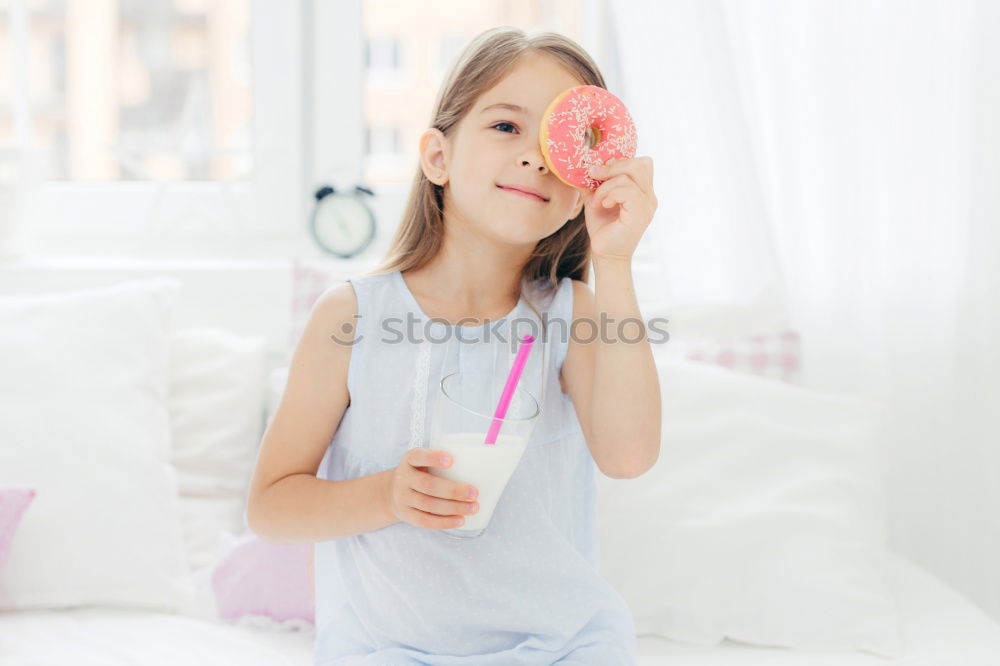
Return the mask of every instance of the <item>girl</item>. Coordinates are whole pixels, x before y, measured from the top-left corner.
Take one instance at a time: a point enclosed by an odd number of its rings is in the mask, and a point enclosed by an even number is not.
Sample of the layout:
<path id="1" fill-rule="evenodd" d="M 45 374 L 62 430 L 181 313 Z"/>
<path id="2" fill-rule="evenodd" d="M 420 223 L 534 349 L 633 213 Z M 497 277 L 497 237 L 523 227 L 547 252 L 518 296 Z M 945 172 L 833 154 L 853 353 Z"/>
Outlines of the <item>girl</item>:
<path id="1" fill-rule="evenodd" d="M 660 447 L 660 394 L 651 350 L 645 335 L 631 279 L 631 256 L 656 207 L 649 157 L 611 162 L 592 175 L 603 183 L 591 192 L 564 185 L 546 166 L 539 148 L 538 127 L 549 102 L 566 88 L 584 84 L 606 87 L 595 63 L 575 42 L 548 32 L 529 39 L 520 29 L 496 28 L 479 35 L 458 58 L 437 99 L 431 127 L 420 136 L 420 163 L 407 208 L 387 259 L 377 270 L 328 289 L 315 305 L 293 355 L 284 397 L 263 438 L 246 511 L 250 529 L 271 541 L 315 541 L 316 666 L 407 664 L 489 666 L 569 664 L 610 666 L 636 663 L 634 619 L 621 596 L 598 574 L 593 466 L 615 479 L 637 477 L 655 463 Z M 429 474 L 430 467 L 448 467 L 448 456 L 427 446 L 439 378 L 456 369 L 484 369 L 504 377 L 512 355 L 516 320 L 542 326 L 521 381 L 540 402 L 541 414 L 485 533 L 473 539 L 455 539 L 441 532 L 478 510 L 475 487 Z M 595 268 L 595 294 L 586 283 L 591 260 Z M 561 336 L 549 335 L 561 323 Z"/>

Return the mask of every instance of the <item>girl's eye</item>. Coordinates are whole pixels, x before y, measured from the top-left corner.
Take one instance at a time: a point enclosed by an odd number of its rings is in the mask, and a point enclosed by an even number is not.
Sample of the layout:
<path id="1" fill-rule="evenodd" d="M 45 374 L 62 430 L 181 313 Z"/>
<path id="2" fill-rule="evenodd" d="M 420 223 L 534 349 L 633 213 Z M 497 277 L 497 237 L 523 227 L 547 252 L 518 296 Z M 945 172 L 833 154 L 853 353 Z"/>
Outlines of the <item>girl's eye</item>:
<path id="1" fill-rule="evenodd" d="M 501 126 L 506 126 L 515 127 L 512 123 L 506 122 L 500 122 L 490 127 L 495 128 Z M 505 130 L 498 130 L 502 132 Z"/>

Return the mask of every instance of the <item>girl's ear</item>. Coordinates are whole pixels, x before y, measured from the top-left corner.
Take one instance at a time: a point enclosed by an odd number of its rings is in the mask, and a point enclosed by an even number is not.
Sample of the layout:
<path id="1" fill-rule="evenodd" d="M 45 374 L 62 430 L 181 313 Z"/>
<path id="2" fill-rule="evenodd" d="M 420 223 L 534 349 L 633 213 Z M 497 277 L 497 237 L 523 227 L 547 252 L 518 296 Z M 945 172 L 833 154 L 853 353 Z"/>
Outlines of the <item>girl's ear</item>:
<path id="1" fill-rule="evenodd" d="M 435 128 L 429 128 L 420 135 L 420 160 L 423 173 L 430 181 L 437 185 L 443 186 L 448 181 L 447 167 L 449 146 L 447 137 L 439 130 Z"/>

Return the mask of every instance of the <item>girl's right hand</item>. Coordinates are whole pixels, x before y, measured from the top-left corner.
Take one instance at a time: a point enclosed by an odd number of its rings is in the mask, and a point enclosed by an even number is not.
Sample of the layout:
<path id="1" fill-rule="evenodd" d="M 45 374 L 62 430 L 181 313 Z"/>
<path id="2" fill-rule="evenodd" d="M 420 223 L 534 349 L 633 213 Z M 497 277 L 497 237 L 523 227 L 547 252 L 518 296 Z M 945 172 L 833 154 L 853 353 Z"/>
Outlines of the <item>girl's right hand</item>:
<path id="1" fill-rule="evenodd" d="M 431 529 L 455 528 L 465 523 L 464 516 L 479 511 L 479 506 L 475 499 L 479 493 L 473 486 L 459 483 L 433 475 L 426 470 L 430 467 L 447 468 L 451 463 L 451 457 L 447 452 L 419 447 L 408 450 L 397 467 L 392 470 L 389 486 L 389 506 L 396 518 L 415 526 Z"/>

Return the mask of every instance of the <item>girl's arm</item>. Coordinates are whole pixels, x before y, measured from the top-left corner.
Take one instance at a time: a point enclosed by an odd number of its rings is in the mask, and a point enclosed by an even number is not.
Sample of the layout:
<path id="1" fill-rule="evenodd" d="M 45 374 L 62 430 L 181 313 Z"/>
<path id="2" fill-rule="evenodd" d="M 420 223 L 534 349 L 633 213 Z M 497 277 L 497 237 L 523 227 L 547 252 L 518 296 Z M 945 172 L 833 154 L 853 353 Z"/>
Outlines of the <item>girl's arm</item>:
<path id="1" fill-rule="evenodd" d="M 303 473 L 285 477 L 263 491 L 254 502 L 254 514 L 248 513 L 248 527 L 264 540 L 274 543 L 316 542 L 341 538 L 377 530 L 400 521 L 390 512 L 388 504 L 389 482 L 394 468 L 382 472 L 342 481 L 322 480 L 313 474 Z"/>
<path id="2" fill-rule="evenodd" d="M 389 482 L 393 470 L 342 481 L 320 479 L 316 475 L 324 454 L 349 403 L 347 374 L 352 346 L 335 342 L 329 337 L 334 332 L 341 338 L 354 328 L 357 304 L 351 283 L 344 283 L 328 290 L 317 300 L 291 360 L 288 380 L 281 402 L 263 436 L 247 500 L 247 526 L 262 538 L 272 542 L 314 542 L 339 538 L 376 530 L 399 521 L 389 508 Z"/>
<path id="3" fill-rule="evenodd" d="M 641 475 L 655 464 L 660 450 L 661 408 L 660 389 L 653 356 L 634 292 L 630 261 L 594 259 L 596 296 L 586 283 L 574 280 L 573 334 L 562 370 L 562 379 L 572 399 L 592 456 L 602 473 L 612 478 L 633 478 Z"/>
<path id="4" fill-rule="evenodd" d="M 574 281 L 574 325 L 578 317 L 592 321 L 580 329 L 593 328 L 597 335 L 582 334 L 593 341 L 580 343 L 572 339 L 564 363 L 563 374 L 594 459 L 605 474 L 617 478 L 631 478 L 642 474 L 655 464 L 660 452 L 661 402 L 655 363 L 637 301 L 632 279 L 631 259 L 642 234 L 651 222 L 658 204 L 653 188 L 653 158 L 644 156 L 619 160 L 591 168 L 590 175 L 602 181 L 596 189 L 584 191 L 585 215 L 596 279 L 596 297 L 585 283 Z"/>

